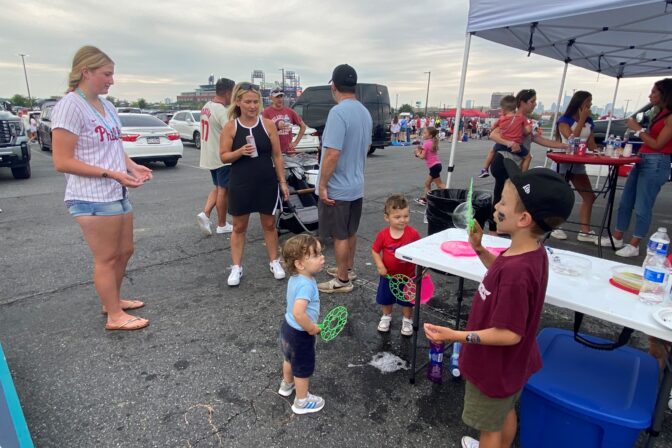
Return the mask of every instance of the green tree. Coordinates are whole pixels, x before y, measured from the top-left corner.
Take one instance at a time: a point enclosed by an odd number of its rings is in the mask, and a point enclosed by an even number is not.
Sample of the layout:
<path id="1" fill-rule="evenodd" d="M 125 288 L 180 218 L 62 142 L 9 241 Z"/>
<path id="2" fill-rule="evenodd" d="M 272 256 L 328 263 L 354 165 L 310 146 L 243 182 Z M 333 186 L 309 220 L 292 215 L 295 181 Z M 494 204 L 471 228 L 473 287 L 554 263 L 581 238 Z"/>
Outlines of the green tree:
<path id="1" fill-rule="evenodd" d="M 414 112 L 413 108 L 411 105 L 407 104 L 401 104 L 403 105 L 399 107 L 398 112 L 401 113 L 405 112 L 412 113 Z"/>
<path id="2" fill-rule="evenodd" d="M 29 106 L 29 101 L 28 97 L 18 94 L 16 94 L 10 98 L 10 102 L 15 106 L 18 106 L 25 107 Z"/>
<path id="3" fill-rule="evenodd" d="M 140 98 L 137 102 L 139 108 L 142 109 L 146 109 L 147 107 L 147 102 L 144 98 Z"/>
<path id="4" fill-rule="evenodd" d="M 112 96 L 107 96 L 107 100 L 111 102 L 115 107 L 117 107 L 119 102 L 118 99 Z"/>

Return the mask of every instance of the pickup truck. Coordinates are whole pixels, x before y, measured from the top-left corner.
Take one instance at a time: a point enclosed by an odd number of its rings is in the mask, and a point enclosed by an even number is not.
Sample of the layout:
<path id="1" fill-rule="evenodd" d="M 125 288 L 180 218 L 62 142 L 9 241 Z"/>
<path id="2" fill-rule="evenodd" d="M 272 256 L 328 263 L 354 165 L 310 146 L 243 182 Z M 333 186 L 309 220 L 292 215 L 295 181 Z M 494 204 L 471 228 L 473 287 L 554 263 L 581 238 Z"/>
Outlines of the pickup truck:
<path id="1" fill-rule="evenodd" d="M 30 178 L 31 174 L 30 162 L 31 156 L 27 141 L 26 131 L 20 118 L 6 111 L 0 110 L 0 167 L 9 167 L 15 179 L 25 179 Z"/>

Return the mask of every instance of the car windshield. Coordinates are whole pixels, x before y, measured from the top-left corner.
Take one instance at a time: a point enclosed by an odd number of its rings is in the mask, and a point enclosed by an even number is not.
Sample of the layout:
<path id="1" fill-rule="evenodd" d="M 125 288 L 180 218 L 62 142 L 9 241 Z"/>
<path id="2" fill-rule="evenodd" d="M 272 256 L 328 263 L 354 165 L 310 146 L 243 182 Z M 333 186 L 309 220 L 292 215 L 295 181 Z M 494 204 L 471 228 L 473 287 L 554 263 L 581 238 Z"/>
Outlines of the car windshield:
<path id="1" fill-rule="evenodd" d="M 120 115 L 121 123 L 123 127 L 166 127 L 165 123 L 153 116 L 147 115 Z"/>
<path id="2" fill-rule="evenodd" d="M 195 122 L 200 122 L 200 112 L 192 112 L 193 117 Z"/>

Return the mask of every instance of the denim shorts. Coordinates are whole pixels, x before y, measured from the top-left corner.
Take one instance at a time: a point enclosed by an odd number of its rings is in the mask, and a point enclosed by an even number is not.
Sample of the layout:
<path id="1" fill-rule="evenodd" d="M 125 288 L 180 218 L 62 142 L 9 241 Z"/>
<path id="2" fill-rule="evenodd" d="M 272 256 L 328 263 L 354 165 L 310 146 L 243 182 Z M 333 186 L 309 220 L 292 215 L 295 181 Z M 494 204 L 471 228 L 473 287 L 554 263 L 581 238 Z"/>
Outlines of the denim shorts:
<path id="1" fill-rule="evenodd" d="M 225 165 L 216 169 L 210 170 L 213 182 L 214 185 L 221 188 L 229 188 L 229 179 L 230 175 L 231 165 Z"/>
<path id="2" fill-rule="evenodd" d="M 291 364 L 293 375 L 298 378 L 309 378 L 314 373 L 315 365 L 315 349 L 316 337 L 305 331 L 297 330 L 289 325 L 283 318 L 280 335 L 281 348 L 284 356 L 284 360 Z"/>
<path id="3" fill-rule="evenodd" d="M 86 216 L 113 216 L 131 213 L 133 208 L 128 198 L 125 198 L 120 200 L 109 202 L 95 202 L 76 200 L 71 200 L 65 201 L 66 206 L 73 217 Z"/>
<path id="4" fill-rule="evenodd" d="M 577 163 L 573 164 L 569 163 L 563 163 L 559 164 L 559 170 L 557 169 L 558 163 L 557 165 L 554 161 L 551 166 L 551 170 L 556 171 L 560 174 L 566 174 L 570 167 L 572 167 L 571 174 L 575 174 L 577 175 L 582 174 L 586 174 L 586 169 L 585 164 L 581 163 Z"/>

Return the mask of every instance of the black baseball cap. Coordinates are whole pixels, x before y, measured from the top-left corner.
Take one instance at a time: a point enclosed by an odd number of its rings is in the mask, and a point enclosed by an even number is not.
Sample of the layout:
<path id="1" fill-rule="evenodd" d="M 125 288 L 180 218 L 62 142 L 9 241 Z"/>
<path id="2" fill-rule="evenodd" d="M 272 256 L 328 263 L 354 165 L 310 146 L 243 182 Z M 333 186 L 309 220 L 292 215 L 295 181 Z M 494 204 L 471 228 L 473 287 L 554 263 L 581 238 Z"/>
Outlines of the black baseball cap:
<path id="1" fill-rule="evenodd" d="M 571 214 L 575 199 L 574 193 L 564 178 L 557 173 L 547 168 L 533 168 L 523 172 L 513 160 L 505 159 L 504 166 L 511 181 L 516 188 L 526 210 L 541 229 L 547 232 L 553 229 L 545 223 L 545 219 L 558 217 L 566 220 Z"/>
<path id="2" fill-rule="evenodd" d="M 341 64 L 334 68 L 330 82 L 334 82 L 333 83 L 338 86 L 348 86 L 353 87 L 357 85 L 357 74 L 354 68 L 347 64 Z"/>

